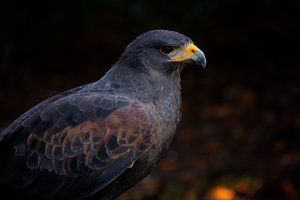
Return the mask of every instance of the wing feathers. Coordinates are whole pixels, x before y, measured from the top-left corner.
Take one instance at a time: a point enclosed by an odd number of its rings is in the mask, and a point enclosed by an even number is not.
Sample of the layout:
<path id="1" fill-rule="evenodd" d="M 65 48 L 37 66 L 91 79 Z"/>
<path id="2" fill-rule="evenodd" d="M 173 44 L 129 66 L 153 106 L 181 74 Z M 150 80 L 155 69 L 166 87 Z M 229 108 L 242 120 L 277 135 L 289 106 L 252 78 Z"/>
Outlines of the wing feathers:
<path id="1" fill-rule="evenodd" d="M 17 187 L 33 187 L 33 185 L 41 184 L 31 192 L 38 194 L 43 193 L 46 188 L 45 177 L 39 177 L 46 173 L 71 178 L 82 177 L 82 181 L 92 185 L 91 189 L 87 193 L 83 192 L 82 196 L 98 191 L 113 180 L 129 167 L 142 155 L 156 143 L 156 127 L 150 120 L 145 110 L 142 105 L 136 102 L 131 102 L 123 97 L 104 96 L 91 94 L 84 96 L 68 96 L 46 106 L 39 108 L 34 108 L 35 112 L 28 112 L 29 114 L 11 127 L 4 133 L 15 137 L 14 146 L 14 155 L 10 156 L 7 166 L 12 166 L 13 169 L 5 169 L 0 171 L 0 173 L 12 173 L 6 177 Z M 75 189 L 75 186 L 70 188 L 64 184 L 53 186 L 51 194 L 63 194 L 62 191 L 69 191 Z M 18 176 L 24 180 L 17 184 Z M 12 133 L 8 131 L 19 131 Z M 23 177 L 24 170 L 26 173 Z M 79 187 L 76 183 L 76 188 Z"/>

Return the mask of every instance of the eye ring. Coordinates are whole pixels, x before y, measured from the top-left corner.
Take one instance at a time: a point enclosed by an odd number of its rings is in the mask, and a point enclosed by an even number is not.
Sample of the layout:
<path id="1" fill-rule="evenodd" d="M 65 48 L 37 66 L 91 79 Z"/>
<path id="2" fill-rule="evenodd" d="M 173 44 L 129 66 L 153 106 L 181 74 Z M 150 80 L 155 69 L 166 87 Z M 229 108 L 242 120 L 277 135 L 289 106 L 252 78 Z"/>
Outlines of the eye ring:
<path id="1" fill-rule="evenodd" d="M 160 49 L 160 51 L 164 54 L 169 54 L 176 48 L 173 46 L 162 46 Z"/>

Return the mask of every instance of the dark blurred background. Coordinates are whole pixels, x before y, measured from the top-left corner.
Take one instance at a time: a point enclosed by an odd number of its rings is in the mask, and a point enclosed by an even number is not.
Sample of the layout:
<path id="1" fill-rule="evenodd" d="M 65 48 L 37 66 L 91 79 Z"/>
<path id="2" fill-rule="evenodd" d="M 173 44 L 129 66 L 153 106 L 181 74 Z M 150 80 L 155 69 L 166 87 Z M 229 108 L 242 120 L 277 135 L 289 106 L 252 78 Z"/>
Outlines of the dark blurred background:
<path id="1" fill-rule="evenodd" d="M 26 1 L 7 0 L 0 2 L 0 78 L 1 82 L 0 97 L 0 126 L 4 127 L 26 110 L 42 100 L 62 91 L 99 79 L 118 58 L 127 44 L 143 31 L 158 28 L 172 29 L 187 35 L 206 53 L 209 67 L 205 71 L 195 67 L 185 69 L 182 75 L 183 104 L 182 108 L 183 116 L 182 122 L 169 152 L 160 163 L 159 167 L 148 177 L 134 188 L 119 198 L 119 200 L 187 200 L 208 199 L 212 200 L 285 199 L 299 199 L 300 187 L 300 89 L 299 42 L 299 21 L 300 4 L 298 0 L 276 2 L 271 0 L 252 1 L 224 0 L 147 1 L 127 0 L 83 1 L 38 1 L 34 2 Z"/>

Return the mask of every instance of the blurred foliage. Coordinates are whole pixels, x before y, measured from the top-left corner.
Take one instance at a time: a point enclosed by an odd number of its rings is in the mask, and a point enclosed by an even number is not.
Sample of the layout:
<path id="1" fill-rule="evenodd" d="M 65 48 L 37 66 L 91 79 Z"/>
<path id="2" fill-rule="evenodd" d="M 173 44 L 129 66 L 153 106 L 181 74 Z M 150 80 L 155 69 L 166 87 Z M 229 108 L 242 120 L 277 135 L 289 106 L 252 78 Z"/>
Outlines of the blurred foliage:
<path id="1" fill-rule="evenodd" d="M 119 200 L 175 200 L 179 199 L 188 200 L 204 199 L 211 200 L 288 199 L 292 200 L 300 198 L 300 151 L 299 147 L 300 135 L 300 87 L 299 48 L 297 44 L 300 35 L 298 30 L 300 2 L 296 0 L 280 2 L 268 0 L 254 1 L 223 0 L 149 1 L 125 0 L 97 1 L 27 1 L 5 0 L 0 2 L 0 78 L 1 82 L 0 101 L 0 122 L 2 127 L 38 102 L 59 92 L 100 78 L 118 58 L 125 46 L 138 34 L 149 29 L 160 28 L 172 29 L 190 36 L 207 55 L 208 67 L 205 71 L 195 68 L 185 69 L 183 73 L 183 119 L 170 150 L 154 172 L 134 188 L 120 197 Z"/>

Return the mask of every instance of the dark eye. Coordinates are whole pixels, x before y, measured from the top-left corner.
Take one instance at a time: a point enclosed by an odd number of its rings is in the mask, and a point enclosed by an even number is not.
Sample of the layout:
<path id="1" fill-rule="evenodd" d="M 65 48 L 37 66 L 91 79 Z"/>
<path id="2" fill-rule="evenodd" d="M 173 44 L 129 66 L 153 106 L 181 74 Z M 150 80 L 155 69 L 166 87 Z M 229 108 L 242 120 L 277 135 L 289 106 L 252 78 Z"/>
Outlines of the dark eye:
<path id="1" fill-rule="evenodd" d="M 172 52 L 175 48 L 176 47 L 170 46 L 162 46 L 160 49 L 161 52 L 165 54 L 168 54 Z"/>

